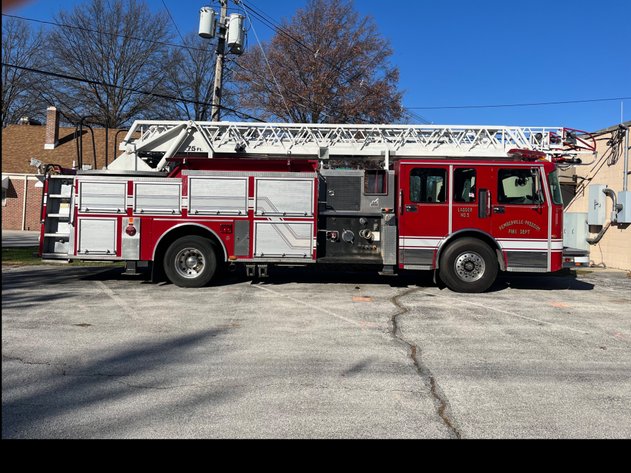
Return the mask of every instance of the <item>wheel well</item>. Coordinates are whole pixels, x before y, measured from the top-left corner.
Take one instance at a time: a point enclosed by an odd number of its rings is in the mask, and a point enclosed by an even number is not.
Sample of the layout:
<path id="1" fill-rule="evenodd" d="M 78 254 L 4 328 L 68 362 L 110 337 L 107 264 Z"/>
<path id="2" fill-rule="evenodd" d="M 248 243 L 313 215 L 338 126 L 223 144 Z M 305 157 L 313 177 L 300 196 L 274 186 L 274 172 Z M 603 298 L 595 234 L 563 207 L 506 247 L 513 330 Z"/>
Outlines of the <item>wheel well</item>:
<path id="1" fill-rule="evenodd" d="M 153 274 L 152 278 L 154 281 L 161 280 L 165 278 L 163 263 L 164 256 L 169 246 L 176 240 L 182 237 L 195 235 L 208 238 L 217 249 L 217 257 L 219 262 L 225 262 L 227 253 L 223 244 L 214 232 L 205 227 L 198 225 L 184 224 L 186 225 L 175 227 L 162 236 L 157 245 L 154 252 L 153 265 Z"/>
<path id="2" fill-rule="evenodd" d="M 495 250 L 498 260 L 500 270 L 505 271 L 505 263 L 503 258 L 503 254 L 499 245 L 494 238 L 487 234 L 479 231 L 472 230 L 470 231 L 463 231 L 453 235 L 445 242 L 441 246 L 438 251 L 436 261 L 436 269 L 438 269 L 440 265 L 440 258 L 443 251 L 449 246 L 456 241 L 466 237 L 475 238 L 486 243 L 492 250 Z"/>

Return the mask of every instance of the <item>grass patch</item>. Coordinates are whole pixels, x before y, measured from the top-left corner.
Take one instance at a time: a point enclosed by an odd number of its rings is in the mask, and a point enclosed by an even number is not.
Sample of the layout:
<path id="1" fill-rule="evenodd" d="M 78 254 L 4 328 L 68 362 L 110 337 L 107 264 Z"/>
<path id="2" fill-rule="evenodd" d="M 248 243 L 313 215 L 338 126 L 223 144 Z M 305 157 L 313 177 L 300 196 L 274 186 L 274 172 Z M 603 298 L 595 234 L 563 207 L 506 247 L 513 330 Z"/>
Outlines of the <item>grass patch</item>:
<path id="1" fill-rule="evenodd" d="M 2 265 L 33 265 L 42 264 L 41 259 L 37 255 L 38 247 L 22 247 L 18 248 L 2 248 Z"/>
<path id="2" fill-rule="evenodd" d="M 50 263 L 41 259 L 38 255 L 37 257 L 38 247 L 23 247 L 19 248 L 2 248 L 2 265 L 13 266 L 24 266 L 50 264 Z M 124 266 L 124 262 L 100 262 L 88 261 L 72 260 L 70 264 L 77 266 Z"/>

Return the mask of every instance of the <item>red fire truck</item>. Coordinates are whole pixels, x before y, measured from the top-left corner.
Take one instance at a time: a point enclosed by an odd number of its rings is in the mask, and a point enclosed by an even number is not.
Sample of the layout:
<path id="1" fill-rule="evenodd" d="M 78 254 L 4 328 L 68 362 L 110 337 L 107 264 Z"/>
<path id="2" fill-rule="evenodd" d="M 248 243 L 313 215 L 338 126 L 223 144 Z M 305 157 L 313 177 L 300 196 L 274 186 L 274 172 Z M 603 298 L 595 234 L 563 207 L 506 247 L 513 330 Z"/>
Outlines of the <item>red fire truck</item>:
<path id="1" fill-rule="evenodd" d="M 270 265 L 300 266 L 318 264 L 371 265 L 390 275 L 400 270 L 433 270 L 452 291 L 483 292 L 491 286 L 499 271 L 554 272 L 574 258 L 563 254 L 563 205 L 555 161 L 576 160 L 577 154 L 595 151 L 592 143 L 563 128 L 456 126 L 266 124 L 219 122 L 137 121 L 121 143 L 122 154 L 103 170 L 70 170 L 48 165 L 42 210 L 40 254 L 43 259 L 126 261 L 128 272 L 147 265 L 180 287 L 202 287 L 218 276 L 221 265 L 245 265 L 249 276 L 265 276 Z"/>

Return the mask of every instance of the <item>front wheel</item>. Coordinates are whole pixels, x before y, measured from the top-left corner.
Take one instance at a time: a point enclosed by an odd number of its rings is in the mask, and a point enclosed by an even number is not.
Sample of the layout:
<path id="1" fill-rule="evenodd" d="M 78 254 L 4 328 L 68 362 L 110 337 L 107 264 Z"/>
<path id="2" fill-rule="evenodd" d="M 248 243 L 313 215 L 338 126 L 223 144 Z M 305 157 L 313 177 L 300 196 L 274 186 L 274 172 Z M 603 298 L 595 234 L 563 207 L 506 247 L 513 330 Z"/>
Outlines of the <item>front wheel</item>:
<path id="1" fill-rule="evenodd" d="M 171 244 L 165 253 L 164 262 L 164 269 L 167 277 L 174 284 L 180 287 L 195 288 L 202 287 L 208 284 L 215 274 L 217 269 L 217 260 L 213 245 L 210 240 L 199 236 L 187 236 L 178 239 Z"/>
<path id="2" fill-rule="evenodd" d="M 462 238 L 449 245 L 441 255 L 439 273 L 441 279 L 452 291 L 467 293 L 480 293 L 486 291 L 493 283 L 497 277 L 498 269 L 497 258 L 492 249 L 483 241 L 473 238 Z"/>

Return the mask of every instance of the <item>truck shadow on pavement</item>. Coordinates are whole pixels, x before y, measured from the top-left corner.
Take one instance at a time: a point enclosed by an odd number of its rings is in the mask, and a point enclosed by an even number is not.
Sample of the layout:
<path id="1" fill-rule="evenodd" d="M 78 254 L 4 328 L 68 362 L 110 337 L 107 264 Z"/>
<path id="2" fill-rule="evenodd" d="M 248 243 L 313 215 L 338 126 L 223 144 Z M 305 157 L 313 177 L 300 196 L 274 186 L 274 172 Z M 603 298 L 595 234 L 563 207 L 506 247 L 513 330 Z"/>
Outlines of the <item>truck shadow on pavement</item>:
<path id="1" fill-rule="evenodd" d="M 531 290 L 562 290 L 585 291 L 593 290 L 595 285 L 577 278 L 576 272 L 568 270 L 563 270 L 556 273 L 524 273 L 500 274 L 495 282 L 488 292 L 495 292 L 508 289 Z"/>
<path id="2" fill-rule="evenodd" d="M 156 424 L 166 413 L 177 418 L 179 410 L 184 409 L 178 396 L 159 393 L 187 388 L 201 388 L 203 402 L 221 403 L 239 394 L 238 385 L 219 389 L 212 381 L 212 362 L 225 351 L 215 340 L 230 329 L 211 329 L 191 334 L 180 335 L 140 344 L 135 340 L 119 350 L 113 348 L 94 353 L 93 359 L 89 361 L 78 360 L 71 362 L 67 356 L 58 361 L 47 359 L 45 354 L 38 354 L 32 359 L 15 354 L 3 354 L 3 369 L 2 438 L 39 438 L 72 437 L 77 438 L 118 436 L 127 431 L 134 431 L 139 425 Z M 208 383 L 201 386 L 199 378 L 187 379 L 176 373 L 188 373 L 186 366 L 208 362 Z M 145 402 L 137 402 L 140 396 Z M 128 401 L 130 408 L 123 407 Z"/>
<path id="3" fill-rule="evenodd" d="M 152 282 L 148 272 L 133 276 L 126 275 L 121 267 L 62 267 L 37 267 L 33 269 L 21 269 L 17 271 L 3 271 L 2 278 L 3 297 L 2 306 L 7 308 L 16 307 L 28 308 L 45 302 L 75 296 L 64 289 L 64 284 L 84 280 L 87 287 L 97 281 L 124 281 L 132 285 L 147 285 L 158 290 L 164 286 L 175 287 L 167 281 Z M 261 279 L 247 278 L 244 269 L 240 268 L 232 272 L 224 271 L 215 282 L 211 283 L 211 287 L 220 287 L 249 282 L 273 285 L 296 284 L 334 284 L 385 285 L 395 288 L 420 287 L 450 291 L 440 280 L 435 282 L 433 271 L 407 271 L 395 276 L 381 275 L 376 271 L 322 268 L 270 268 L 269 277 Z M 500 274 L 497 280 L 487 292 L 498 292 L 511 289 L 520 290 L 566 290 L 579 291 L 594 290 L 594 284 L 578 279 L 573 271 L 561 271 L 557 273 L 546 274 L 536 273 L 522 273 Z M 59 289 L 45 293 L 27 290 L 40 286 Z"/>
<path id="4" fill-rule="evenodd" d="M 349 270 L 343 267 L 337 270 L 318 268 L 271 268 L 268 278 L 253 280 L 271 285 L 280 285 L 297 283 L 379 285 L 387 285 L 394 288 L 423 287 L 449 291 L 441 280 L 434 281 L 434 275 L 432 271 L 404 271 L 396 276 L 381 275 L 376 271 Z M 574 290 L 578 291 L 593 290 L 595 286 L 577 278 L 575 273 L 571 271 L 563 271 L 556 273 L 545 274 L 539 273 L 500 274 L 497 280 L 487 292 L 496 292 L 509 289 L 528 290 Z M 245 282 L 249 280 L 244 273 L 236 271 L 213 285 L 220 286 Z"/>
<path id="5" fill-rule="evenodd" d="M 450 291 L 439 278 L 435 283 L 433 271 L 403 271 L 397 275 L 382 275 L 376 270 L 318 267 L 294 268 L 271 267 L 267 278 L 248 278 L 243 267 L 233 271 L 225 271 L 210 285 L 214 287 L 227 286 L 251 281 L 257 283 L 264 283 L 272 285 L 279 285 L 299 283 L 377 285 L 385 285 L 395 288 L 420 287 L 429 288 L 435 287 L 441 290 Z M 526 290 L 572 290 L 579 291 L 594 290 L 594 284 L 578 279 L 574 271 L 563 270 L 556 273 L 500 273 L 496 281 L 487 292 L 496 292 L 509 289 Z M 107 279 L 122 280 L 141 280 L 143 284 L 154 284 L 149 279 L 149 273 L 133 277 L 125 275 L 120 268 L 114 268 L 108 271 L 85 276 L 85 280 L 103 280 Z M 172 285 L 167 281 L 159 281 L 157 285 Z"/>

